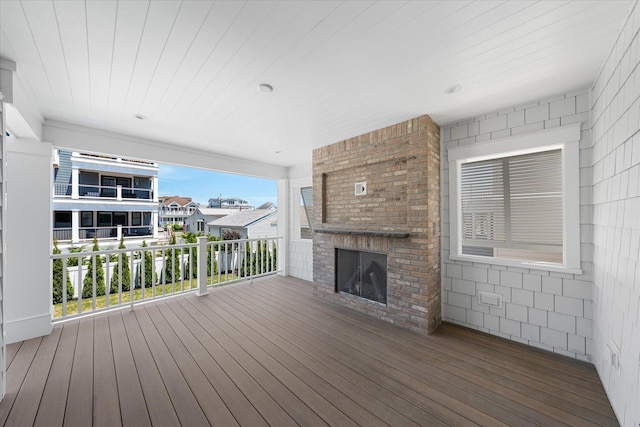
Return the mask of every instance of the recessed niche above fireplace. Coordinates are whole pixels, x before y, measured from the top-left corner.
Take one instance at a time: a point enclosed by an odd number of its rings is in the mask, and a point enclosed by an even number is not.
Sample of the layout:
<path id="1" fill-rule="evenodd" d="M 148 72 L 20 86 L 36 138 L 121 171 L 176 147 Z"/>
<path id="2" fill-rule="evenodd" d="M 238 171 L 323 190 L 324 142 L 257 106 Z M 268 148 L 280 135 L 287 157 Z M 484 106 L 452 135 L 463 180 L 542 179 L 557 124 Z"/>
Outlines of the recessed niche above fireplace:
<path id="1" fill-rule="evenodd" d="M 387 255 L 379 253 L 336 248 L 335 260 L 336 264 L 336 292 L 341 292 L 350 294 L 387 305 Z"/>

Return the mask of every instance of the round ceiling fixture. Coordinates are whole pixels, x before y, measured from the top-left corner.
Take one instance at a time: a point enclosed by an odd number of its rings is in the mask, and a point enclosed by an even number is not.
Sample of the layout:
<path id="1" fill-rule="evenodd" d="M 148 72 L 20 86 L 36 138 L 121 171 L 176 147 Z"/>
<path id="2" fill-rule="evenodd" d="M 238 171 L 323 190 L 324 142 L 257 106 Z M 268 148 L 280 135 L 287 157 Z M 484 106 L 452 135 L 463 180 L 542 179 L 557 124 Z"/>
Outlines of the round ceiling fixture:
<path id="1" fill-rule="evenodd" d="M 140 113 L 138 113 L 134 115 L 135 118 L 139 120 L 147 120 L 148 118 L 147 116 Z"/>
<path id="2" fill-rule="evenodd" d="M 274 89 L 272 85 L 264 83 L 258 85 L 258 90 L 261 92 L 265 93 L 269 93 L 273 92 Z"/>
<path id="3" fill-rule="evenodd" d="M 444 92 L 446 94 L 453 94 L 458 92 L 461 90 L 462 86 L 458 85 L 452 85 L 448 87 L 447 87 Z"/>

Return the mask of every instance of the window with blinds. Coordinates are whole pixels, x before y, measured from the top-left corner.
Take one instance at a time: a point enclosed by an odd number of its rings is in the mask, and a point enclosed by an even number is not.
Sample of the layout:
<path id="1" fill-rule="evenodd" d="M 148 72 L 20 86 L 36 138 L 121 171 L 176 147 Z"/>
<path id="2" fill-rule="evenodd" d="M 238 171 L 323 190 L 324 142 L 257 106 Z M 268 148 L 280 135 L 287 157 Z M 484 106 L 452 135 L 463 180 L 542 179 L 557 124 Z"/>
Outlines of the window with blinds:
<path id="1" fill-rule="evenodd" d="M 521 260 L 563 263 L 563 189 L 562 150 L 556 149 L 548 151 L 462 163 L 460 167 L 460 186 L 462 254 Z"/>

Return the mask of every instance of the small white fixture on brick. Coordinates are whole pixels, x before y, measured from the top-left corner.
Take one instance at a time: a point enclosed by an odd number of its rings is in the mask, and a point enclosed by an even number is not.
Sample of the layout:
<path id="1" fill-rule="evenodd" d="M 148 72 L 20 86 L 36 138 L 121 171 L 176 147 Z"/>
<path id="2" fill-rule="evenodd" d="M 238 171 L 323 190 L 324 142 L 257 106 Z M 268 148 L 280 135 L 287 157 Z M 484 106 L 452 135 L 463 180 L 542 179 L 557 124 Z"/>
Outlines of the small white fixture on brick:
<path id="1" fill-rule="evenodd" d="M 478 304 L 502 308 L 502 295 L 498 294 L 480 291 L 478 294 Z"/>
<path id="2" fill-rule="evenodd" d="M 365 182 L 357 182 L 359 183 L 355 183 L 355 196 L 362 196 L 367 194 L 367 183 Z"/>

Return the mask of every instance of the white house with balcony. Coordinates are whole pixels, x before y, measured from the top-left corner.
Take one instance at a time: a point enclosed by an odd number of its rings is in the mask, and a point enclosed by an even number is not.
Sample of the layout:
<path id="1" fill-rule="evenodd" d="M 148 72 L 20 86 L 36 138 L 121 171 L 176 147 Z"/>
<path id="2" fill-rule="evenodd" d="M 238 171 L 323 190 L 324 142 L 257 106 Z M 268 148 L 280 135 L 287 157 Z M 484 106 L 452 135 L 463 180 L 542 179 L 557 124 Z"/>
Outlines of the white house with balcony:
<path id="1" fill-rule="evenodd" d="M 235 197 L 223 198 L 221 196 L 217 198 L 210 198 L 208 202 L 208 208 L 216 208 L 231 209 L 242 210 L 253 209 L 253 206 L 249 204 L 249 202 L 243 199 Z"/>
<path id="2" fill-rule="evenodd" d="M 159 215 L 159 227 L 163 228 L 169 225 L 176 224 L 182 226 L 185 224 L 185 220 L 193 214 L 200 205 L 196 202 L 192 201 L 192 197 L 172 196 L 160 196 L 159 199 L 158 209 Z"/>
<path id="3" fill-rule="evenodd" d="M 156 163 L 63 150 L 54 150 L 53 161 L 53 189 L 52 208 L 53 238 L 64 244 L 75 244 L 91 240 L 95 237 L 102 240 L 116 240 L 123 236 L 127 238 L 146 238 L 147 240 L 157 238 L 158 213 L 157 208 L 158 167 Z"/>

